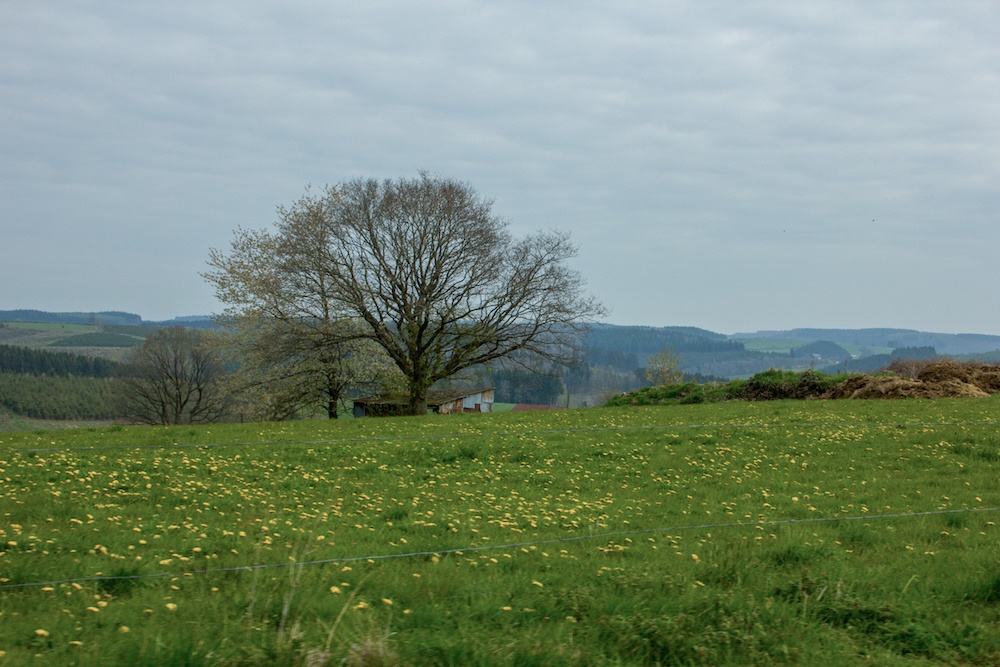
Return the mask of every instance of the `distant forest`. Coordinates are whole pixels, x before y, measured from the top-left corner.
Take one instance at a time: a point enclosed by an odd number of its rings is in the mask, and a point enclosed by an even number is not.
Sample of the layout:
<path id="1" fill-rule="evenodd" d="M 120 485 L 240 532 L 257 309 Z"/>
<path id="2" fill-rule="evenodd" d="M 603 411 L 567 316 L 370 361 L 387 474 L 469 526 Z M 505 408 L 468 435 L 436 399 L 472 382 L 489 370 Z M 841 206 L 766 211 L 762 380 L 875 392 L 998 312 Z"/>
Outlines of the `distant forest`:
<path id="1" fill-rule="evenodd" d="M 118 416 L 113 377 L 120 364 L 109 360 L 62 352 L 53 352 L 0 344 L 0 406 L 16 414 L 35 419 L 80 420 L 111 420 Z"/>
<path id="2" fill-rule="evenodd" d="M 1000 346 L 1000 336 L 933 334 L 892 329 L 864 330 L 796 330 L 767 332 L 767 343 L 746 333 L 731 337 L 695 327 L 659 327 L 592 324 L 581 341 L 582 359 L 575 367 L 527 367 L 523 364 L 501 364 L 494 368 L 479 368 L 453 381 L 450 386 L 494 386 L 496 402 L 579 407 L 602 405 L 612 396 L 646 386 L 645 367 L 651 355 L 669 349 L 677 355 L 686 381 L 707 382 L 744 378 L 772 369 L 795 370 L 810 368 L 829 373 L 876 371 L 898 358 L 932 358 L 943 352 L 955 356 L 993 361 L 1000 359 Z M 120 363 L 91 355 L 101 348 L 126 349 L 137 345 L 158 326 L 215 327 L 209 317 L 191 316 L 160 323 L 145 322 L 136 314 L 112 311 L 97 313 L 49 313 L 33 310 L 0 311 L 0 327 L 10 327 L 5 342 L 15 341 L 27 322 L 89 325 L 61 333 L 44 348 L 0 344 L 0 407 L 27 417 L 54 419 L 117 419 L 114 385 Z M 852 355 L 847 349 L 860 344 L 891 352 L 863 356 Z"/>
<path id="3" fill-rule="evenodd" d="M 71 376 L 101 378 L 111 377 L 120 364 L 110 360 L 63 352 L 53 352 L 0 344 L 0 373 L 43 375 L 66 377 Z"/>

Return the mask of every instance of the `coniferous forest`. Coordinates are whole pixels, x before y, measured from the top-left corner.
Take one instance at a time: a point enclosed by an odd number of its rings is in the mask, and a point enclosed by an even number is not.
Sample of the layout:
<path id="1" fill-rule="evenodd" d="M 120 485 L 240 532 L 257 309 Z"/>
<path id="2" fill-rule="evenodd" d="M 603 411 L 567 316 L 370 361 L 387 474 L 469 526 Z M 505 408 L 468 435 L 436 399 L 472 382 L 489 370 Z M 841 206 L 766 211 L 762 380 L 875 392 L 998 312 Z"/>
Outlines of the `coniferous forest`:
<path id="1" fill-rule="evenodd" d="M 109 420 L 118 417 L 113 376 L 119 364 L 110 360 L 63 352 L 53 352 L 0 344 L 0 406 L 16 414 L 35 419 L 82 420 Z"/>

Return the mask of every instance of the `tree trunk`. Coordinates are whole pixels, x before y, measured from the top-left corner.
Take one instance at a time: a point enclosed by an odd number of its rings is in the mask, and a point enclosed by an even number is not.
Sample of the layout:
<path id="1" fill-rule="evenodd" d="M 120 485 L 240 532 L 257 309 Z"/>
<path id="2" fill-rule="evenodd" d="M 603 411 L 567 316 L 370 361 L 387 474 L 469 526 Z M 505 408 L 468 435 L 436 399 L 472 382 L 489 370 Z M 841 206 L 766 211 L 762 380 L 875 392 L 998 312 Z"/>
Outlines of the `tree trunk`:
<path id="1" fill-rule="evenodd" d="M 340 392 L 336 388 L 331 385 L 328 389 L 328 398 L 327 407 L 328 419 L 338 419 L 338 409 Z"/>
<path id="2" fill-rule="evenodd" d="M 410 377 L 409 386 L 409 400 L 407 414 L 415 416 L 422 416 L 427 414 L 427 393 L 429 384 L 420 373 Z"/>
<path id="3" fill-rule="evenodd" d="M 428 409 L 425 390 L 420 392 L 411 392 L 408 407 L 408 414 L 416 416 L 426 415 Z"/>

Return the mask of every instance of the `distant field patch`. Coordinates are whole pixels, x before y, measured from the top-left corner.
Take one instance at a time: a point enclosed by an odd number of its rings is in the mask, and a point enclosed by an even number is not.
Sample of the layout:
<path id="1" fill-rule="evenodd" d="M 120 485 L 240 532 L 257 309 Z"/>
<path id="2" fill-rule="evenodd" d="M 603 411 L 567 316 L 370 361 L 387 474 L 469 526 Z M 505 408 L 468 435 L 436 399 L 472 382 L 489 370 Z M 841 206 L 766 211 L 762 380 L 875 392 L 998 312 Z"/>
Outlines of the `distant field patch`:
<path id="1" fill-rule="evenodd" d="M 102 332 L 92 332 L 90 333 L 84 333 L 61 339 L 50 344 L 51 347 L 136 347 L 142 344 L 143 339 L 132 336 L 114 333 Z"/>
<path id="2" fill-rule="evenodd" d="M 881 354 L 891 354 L 895 348 L 889 347 L 884 347 L 864 345 L 841 344 L 842 347 L 855 357 L 859 357 L 871 356 Z"/>
<path id="3" fill-rule="evenodd" d="M 97 332 L 97 327 L 92 325 L 76 324 L 54 323 L 22 322 L 16 321 L 6 321 L 1 324 L 7 327 L 21 329 L 27 329 L 39 331 L 47 331 L 88 332 Z"/>
<path id="4" fill-rule="evenodd" d="M 809 341 L 790 339 L 764 338 L 754 338 L 750 339 L 738 339 L 743 343 L 746 350 L 770 353 L 782 353 L 786 354 L 796 347 L 800 347 Z"/>

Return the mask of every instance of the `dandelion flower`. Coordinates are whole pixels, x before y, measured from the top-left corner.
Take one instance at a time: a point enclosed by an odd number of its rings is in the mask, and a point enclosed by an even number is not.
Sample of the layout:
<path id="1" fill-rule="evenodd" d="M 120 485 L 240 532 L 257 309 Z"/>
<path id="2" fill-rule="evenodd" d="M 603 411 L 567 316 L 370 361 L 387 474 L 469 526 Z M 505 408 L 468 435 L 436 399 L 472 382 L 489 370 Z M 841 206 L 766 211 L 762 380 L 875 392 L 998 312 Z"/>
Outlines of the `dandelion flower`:
<path id="1" fill-rule="evenodd" d="M 177 607 L 178 607 L 177 604 L 173 603 L 168 603 L 165 605 L 168 611 L 176 611 Z"/>
<path id="2" fill-rule="evenodd" d="M 329 590 L 330 590 L 331 593 L 340 595 L 342 591 L 338 586 L 331 586 Z"/>
<path id="3" fill-rule="evenodd" d="M 531 582 L 533 583 L 532 584 L 538 587 L 543 587 L 544 585 L 544 584 L 536 580 Z"/>
<path id="4" fill-rule="evenodd" d="M 124 625 L 119 627 L 118 632 L 123 634 L 126 633 L 130 632 L 130 628 Z"/>
<path id="5" fill-rule="evenodd" d="M 34 632 L 35 635 L 41 637 L 48 637 L 50 633 L 47 631 L 43 629 L 36 629 Z"/>
<path id="6" fill-rule="evenodd" d="M 383 598 L 382 601 L 384 605 L 390 606 L 394 603 L 393 602 L 391 599 Z"/>

